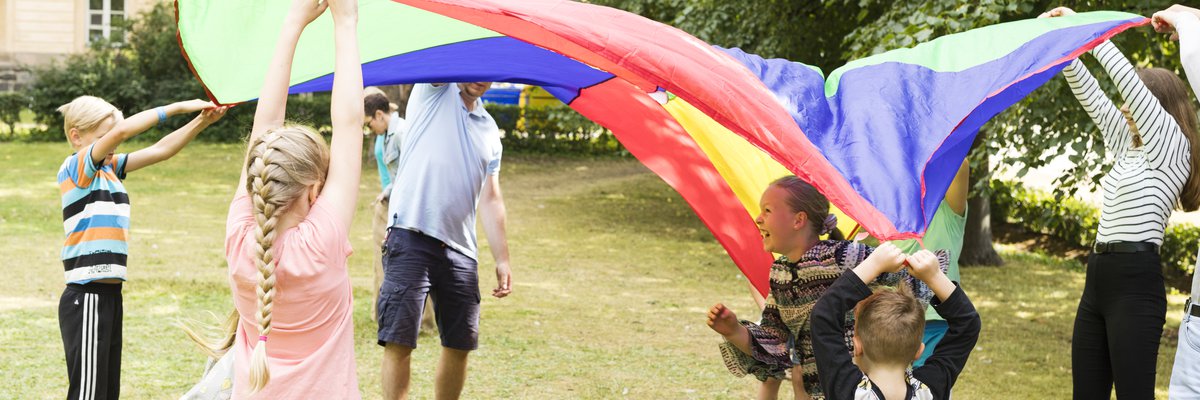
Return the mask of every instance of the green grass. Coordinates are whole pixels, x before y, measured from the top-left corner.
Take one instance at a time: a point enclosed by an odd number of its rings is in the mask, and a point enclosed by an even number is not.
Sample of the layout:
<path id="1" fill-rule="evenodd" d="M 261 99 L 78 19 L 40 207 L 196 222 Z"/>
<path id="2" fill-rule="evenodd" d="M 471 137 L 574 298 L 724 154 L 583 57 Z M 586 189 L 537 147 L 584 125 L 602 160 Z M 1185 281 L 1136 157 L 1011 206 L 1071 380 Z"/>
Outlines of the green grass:
<path id="1" fill-rule="evenodd" d="M 486 296 L 495 281 L 488 249 L 481 249 L 481 285 L 484 297 L 480 349 L 473 354 L 464 398 L 752 398 L 756 384 L 751 378 L 737 379 L 725 372 L 715 346 L 720 341 L 703 323 L 705 308 L 720 300 L 749 318 L 755 317 L 746 283 L 720 247 L 677 194 L 634 160 L 555 159 L 511 156 L 506 159 L 502 179 L 506 196 L 515 290 L 506 300 Z M 241 146 L 195 143 L 174 159 L 131 175 L 126 181 L 133 205 L 130 280 L 125 286 L 123 396 L 130 399 L 178 398 L 198 378 L 204 359 L 174 324 L 181 319 L 208 320 L 208 311 L 223 315 L 232 307 L 223 261 L 224 217 L 237 175 Z M 67 379 L 55 308 L 63 286 L 58 254 L 63 236 L 54 173 L 69 149 L 65 143 L 0 143 L 0 254 L 9 266 L 0 287 L 0 374 L 13 384 L 0 386 L 0 398 L 62 398 Z M 965 285 L 985 321 L 979 344 L 955 390 L 955 399 L 1064 398 L 1070 395 L 1070 328 L 1084 276 L 1077 264 L 1008 249 L 1003 268 L 972 268 L 964 270 Z M 374 344 L 375 327 L 367 315 L 372 281 L 370 201 L 379 188 L 372 163 L 365 163 L 359 209 L 350 238 L 357 252 L 349 260 L 354 289 L 358 374 L 364 398 L 380 398 L 380 348 Z M 413 398 L 429 398 L 438 346 L 435 338 L 423 337 L 414 355 Z M 1175 343 L 1164 343 L 1159 356 L 1159 395 L 1164 398 Z M 1167 330 L 1177 330 L 1181 296 L 1173 296 Z"/>

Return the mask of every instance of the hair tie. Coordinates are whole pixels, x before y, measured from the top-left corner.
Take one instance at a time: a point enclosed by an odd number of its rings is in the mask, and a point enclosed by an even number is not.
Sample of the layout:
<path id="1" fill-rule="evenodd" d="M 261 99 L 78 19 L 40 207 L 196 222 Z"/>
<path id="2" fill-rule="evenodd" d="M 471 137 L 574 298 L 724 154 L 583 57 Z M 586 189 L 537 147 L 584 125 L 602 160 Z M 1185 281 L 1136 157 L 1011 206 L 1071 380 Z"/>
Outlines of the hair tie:
<path id="1" fill-rule="evenodd" d="M 837 216 L 831 213 L 824 219 L 822 229 L 820 234 L 824 235 L 829 233 L 834 230 L 837 226 Z"/>
<path id="2" fill-rule="evenodd" d="M 268 337 L 264 335 L 260 335 L 259 337 L 259 341 L 264 342 L 266 342 L 268 338 Z"/>

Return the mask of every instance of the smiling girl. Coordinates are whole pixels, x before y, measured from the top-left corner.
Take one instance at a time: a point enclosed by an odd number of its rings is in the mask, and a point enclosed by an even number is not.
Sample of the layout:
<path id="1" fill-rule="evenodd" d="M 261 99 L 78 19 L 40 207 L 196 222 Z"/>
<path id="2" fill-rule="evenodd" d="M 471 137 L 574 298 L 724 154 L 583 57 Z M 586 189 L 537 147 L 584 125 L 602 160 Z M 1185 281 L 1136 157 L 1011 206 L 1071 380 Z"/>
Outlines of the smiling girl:
<path id="1" fill-rule="evenodd" d="M 829 286 L 845 271 L 866 262 L 899 267 L 905 260 L 905 254 L 889 242 L 875 249 L 859 243 L 844 240 L 836 228 L 837 218 L 829 213 L 829 201 L 811 185 L 794 176 L 786 176 L 775 181 L 765 190 L 760 201 L 760 214 L 755 220 L 763 237 L 764 250 L 781 255 L 771 266 L 770 289 L 760 323 L 739 320 L 733 311 L 718 303 L 709 310 L 707 324 L 727 340 L 720 347 L 726 367 L 737 376 L 752 374 L 761 381 L 772 379 L 786 379 L 789 371 L 797 400 L 821 396 L 815 358 L 813 354 L 809 320 L 812 307 Z M 902 272 L 882 275 L 876 282 L 891 286 L 905 281 L 912 287 L 917 298 L 926 304 L 933 294 L 924 284 Z M 949 262 L 943 251 L 937 255 L 944 271 Z M 774 398 L 774 390 L 760 390 L 759 397 Z M 848 318 L 845 325 L 848 338 L 853 325 L 852 319 Z M 820 240 L 820 235 L 830 234 L 829 240 Z"/>

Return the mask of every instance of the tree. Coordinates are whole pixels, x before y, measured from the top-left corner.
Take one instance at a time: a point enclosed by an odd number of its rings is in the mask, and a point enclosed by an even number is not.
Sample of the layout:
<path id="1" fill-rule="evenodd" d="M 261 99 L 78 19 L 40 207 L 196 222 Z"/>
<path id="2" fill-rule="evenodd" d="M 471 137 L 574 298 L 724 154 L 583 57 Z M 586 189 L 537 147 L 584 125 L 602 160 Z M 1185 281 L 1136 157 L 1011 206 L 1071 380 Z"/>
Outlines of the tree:
<path id="1" fill-rule="evenodd" d="M 21 92 L 0 92 L 0 124 L 8 125 L 8 132 L 9 136 L 15 135 L 15 125 L 18 121 L 20 112 L 29 106 L 29 98 Z"/>
<path id="2" fill-rule="evenodd" d="M 746 2 L 721 0 L 592 0 L 590 2 L 622 9 L 674 26 L 710 43 L 726 47 L 739 47 L 748 52 L 771 58 L 783 58 L 817 66 L 828 72 L 846 62 L 842 39 L 860 24 L 877 18 L 886 9 L 879 3 L 854 0 L 800 1 L 786 0 L 759 0 Z"/>

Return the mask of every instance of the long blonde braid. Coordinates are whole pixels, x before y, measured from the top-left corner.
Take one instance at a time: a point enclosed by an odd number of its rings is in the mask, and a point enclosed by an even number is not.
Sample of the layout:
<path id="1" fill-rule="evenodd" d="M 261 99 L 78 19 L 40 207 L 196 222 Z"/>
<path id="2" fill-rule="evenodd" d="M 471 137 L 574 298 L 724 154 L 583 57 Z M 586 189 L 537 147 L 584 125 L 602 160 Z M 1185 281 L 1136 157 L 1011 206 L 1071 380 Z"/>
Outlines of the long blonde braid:
<path id="1" fill-rule="evenodd" d="M 323 139 L 310 128 L 298 126 L 286 126 L 263 134 L 251 147 L 247 163 L 247 190 L 253 200 L 253 212 L 257 225 L 255 232 L 255 260 L 259 275 L 257 294 L 258 299 L 256 316 L 258 324 L 259 337 L 250 361 L 249 387 L 252 393 L 261 390 L 270 380 L 267 356 L 267 339 L 271 331 L 272 310 L 276 293 L 275 269 L 278 263 L 272 250 L 276 237 L 278 216 L 288 209 L 298 198 L 307 194 L 310 186 L 323 184 L 329 164 L 329 150 Z"/>

